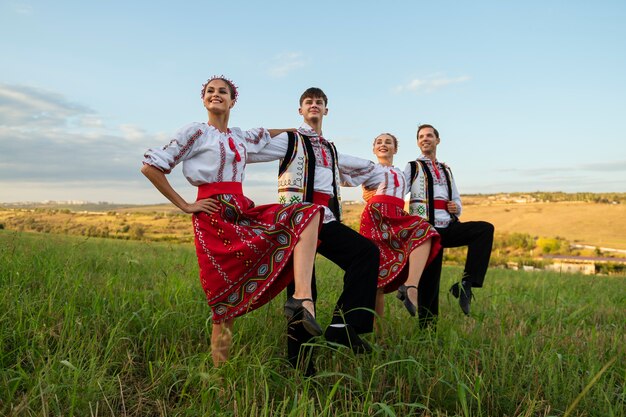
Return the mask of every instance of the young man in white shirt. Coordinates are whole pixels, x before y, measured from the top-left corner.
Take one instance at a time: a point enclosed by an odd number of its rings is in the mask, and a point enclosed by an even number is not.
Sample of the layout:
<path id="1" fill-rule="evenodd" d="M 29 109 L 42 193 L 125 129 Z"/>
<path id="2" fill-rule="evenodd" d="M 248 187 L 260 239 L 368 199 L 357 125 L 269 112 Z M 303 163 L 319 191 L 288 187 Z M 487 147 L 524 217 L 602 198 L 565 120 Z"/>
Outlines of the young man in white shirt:
<path id="1" fill-rule="evenodd" d="M 384 173 L 371 161 L 339 153 L 332 142 L 327 141 L 322 134 L 323 117 L 328 114 L 327 97 L 321 89 L 312 87 L 306 90 L 300 98 L 299 114 L 303 117 L 303 123 L 297 132 L 289 132 L 278 135 L 257 155 L 249 162 L 262 162 L 281 159 L 278 184 L 279 202 L 284 203 L 304 201 L 317 203 L 325 207 L 324 222 L 319 234 L 318 253 L 335 263 L 345 271 L 343 279 L 343 290 L 336 304 L 332 320 L 325 332 L 325 337 L 328 341 L 348 346 L 356 353 L 371 352 L 371 346 L 358 335 L 371 332 L 373 328 L 375 298 L 379 263 L 379 251 L 375 244 L 341 222 L 340 186 L 358 186 L 364 184 L 374 188 L 382 181 Z M 302 330 L 296 319 L 291 321 L 288 330 L 288 355 L 293 366 L 304 368 L 308 374 L 314 372 L 310 359 L 311 351 L 302 345 L 310 340 L 311 336 Z"/>
<path id="2" fill-rule="evenodd" d="M 405 173 L 410 183 L 411 195 L 409 210 L 410 214 L 421 216 L 433 224 L 440 235 L 442 248 L 468 246 L 467 257 L 463 275 L 460 282 L 456 283 L 450 288 L 450 292 L 458 299 L 462 312 L 469 316 L 472 297 L 472 288 L 482 288 L 489 262 L 493 241 L 494 228 L 492 224 L 482 221 L 459 222 L 462 209 L 461 199 L 449 167 L 437 160 L 437 147 L 440 143 L 439 132 L 431 125 L 422 124 L 417 129 L 417 144 L 422 154 L 414 161 L 408 163 Z M 438 256 L 427 266 L 422 275 L 418 289 L 418 313 L 422 326 L 429 325 L 438 314 L 438 301 L 443 252 L 443 248 Z"/>

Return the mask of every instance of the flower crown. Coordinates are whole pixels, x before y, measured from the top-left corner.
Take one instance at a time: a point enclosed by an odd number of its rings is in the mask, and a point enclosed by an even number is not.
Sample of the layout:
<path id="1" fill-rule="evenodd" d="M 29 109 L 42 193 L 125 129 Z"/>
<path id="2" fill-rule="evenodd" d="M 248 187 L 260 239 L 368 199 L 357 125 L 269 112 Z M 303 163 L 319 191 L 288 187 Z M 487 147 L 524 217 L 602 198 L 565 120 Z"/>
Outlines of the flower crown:
<path id="1" fill-rule="evenodd" d="M 237 101 L 238 95 L 238 89 L 237 87 L 232 80 L 229 79 L 222 75 L 214 75 L 205 82 L 202 86 L 201 94 L 201 98 L 204 98 L 206 87 L 211 81 L 218 79 L 223 81 L 227 83 L 229 86 L 231 90 L 231 96 L 235 96 L 233 98 L 233 104 Z"/>

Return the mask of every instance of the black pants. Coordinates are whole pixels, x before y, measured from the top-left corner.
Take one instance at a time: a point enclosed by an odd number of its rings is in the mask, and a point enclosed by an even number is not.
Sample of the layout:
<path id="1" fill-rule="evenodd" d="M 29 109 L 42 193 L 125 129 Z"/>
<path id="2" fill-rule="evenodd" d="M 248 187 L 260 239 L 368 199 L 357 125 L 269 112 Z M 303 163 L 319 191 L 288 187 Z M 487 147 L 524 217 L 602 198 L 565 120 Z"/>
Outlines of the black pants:
<path id="1" fill-rule="evenodd" d="M 345 271 L 343 279 L 343 290 L 336 304 L 331 324 L 349 324 L 359 333 L 367 333 L 373 330 L 375 300 L 380 256 L 377 246 L 372 242 L 347 226 L 337 221 L 333 221 L 323 225 L 318 238 L 321 242 L 317 252 L 337 265 Z M 299 323 L 298 325 L 288 325 L 288 356 L 294 366 L 301 349 L 301 345 L 312 338 Z M 294 285 L 290 284 L 287 289 L 288 297 L 294 293 Z M 317 299 L 314 275 L 313 279 L 314 299 Z"/>
<path id="2" fill-rule="evenodd" d="M 462 279 L 471 282 L 473 287 L 482 287 L 487 270 L 492 249 L 494 229 L 493 225 L 487 222 L 481 221 L 460 222 L 456 221 L 445 228 L 436 228 L 441 236 L 441 246 L 445 248 L 468 246 L 465 268 Z M 438 314 L 439 293 L 443 254 L 443 248 L 436 257 L 425 269 L 420 280 L 418 291 L 418 313 L 420 321 L 424 325 L 429 324 Z"/>

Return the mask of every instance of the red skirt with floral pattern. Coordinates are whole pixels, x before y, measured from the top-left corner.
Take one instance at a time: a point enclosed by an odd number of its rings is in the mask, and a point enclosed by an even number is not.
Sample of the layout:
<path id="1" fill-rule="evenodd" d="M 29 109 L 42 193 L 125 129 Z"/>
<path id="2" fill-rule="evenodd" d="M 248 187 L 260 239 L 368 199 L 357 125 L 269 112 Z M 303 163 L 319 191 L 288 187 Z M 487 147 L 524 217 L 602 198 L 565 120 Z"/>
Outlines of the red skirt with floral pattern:
<path id="1" fill-rule="evenodd" d="M 316 213 L 320 211 L 320 206 L 304 203 L 287 205 L 271 204 L 255 207 L 253 202 L 242 194 L 220 194 L 211 196 L 219 201 L 221 207 L 219 212 L 213 214 L 199 213 L 193 214 L 193 222 L 197 255 L 200 271 L 200 280 L 213 314 L 213 322 L 218 323 L 244 314 L 265 304 L 283 290 L 293 279 L 293 265 L 292 254 L 300 235 Z M 207 198 L 206 194 L 198 198 Z"/>
<path id="2" fill-rule="evenodd" d="M 408 262 L 410 253 L 429 239 L 432 239 L 430 253 L 427 264 L 433 260 L 441 248 L 440 243 L 440 236 L 432 225 L 418 216 L 412 216 L 403 210 L 404 201 L 396 197 L 381 195 L 376 195 L 371 198 L 362 213 L 361 218 L 360 233 L 375 243 L 380 251 L 380 260 L 379 275 L 377 287 L 383 288 L 385 293 L 394 291 L 405 282 L 408 276 Z"/>

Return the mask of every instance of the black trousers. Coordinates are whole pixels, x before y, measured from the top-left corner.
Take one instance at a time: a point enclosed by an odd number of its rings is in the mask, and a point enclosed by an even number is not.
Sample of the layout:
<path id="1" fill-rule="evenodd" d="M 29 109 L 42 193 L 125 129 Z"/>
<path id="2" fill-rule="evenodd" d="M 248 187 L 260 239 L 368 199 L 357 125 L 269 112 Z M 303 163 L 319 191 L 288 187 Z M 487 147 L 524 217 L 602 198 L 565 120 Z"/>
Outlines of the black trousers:
<path id="1" fill-rule="evenodd" d="M 492 224 L 482 221 L 461 222 L 457 221 L 444 228 L 435 228 L 440 233 L 442 248 L 468 246 L 465 268 L 462 279 L 471 282 L 473 287 L 482 287 L 489 263 L 493 242 L 494 228 Z M 443 255 L 442 249 L 434 260 L 427 266 L 422 275 L 418 289 L 418 313 L 421 324 L 425 325 L 430 323 L 438 314 L 438 310 L 440 283 Z"/>
<path id="2" fill-rule="evenodd" d="M 323 225 L 318 238 L 321 242 L 318 248 L 317 252 L 337 265 L 345 271 L 343 279 L 343 290 L 336 304 L 331 324 L 348 324 L 354 328 L 357 333 L 367 333 L 373 330 L 375 300 L 380 256 L 377 246 L 372 242 L 347 226 L 337 221 L 333 221 Z M 312 338 L 300 324 L 295 325 L 291 324 L 288 328 L 288 357 L 295 367 L 299 353 L 301 355 L 301 345 Z M 294 285 L 290 284 L 287 289 L 287 295 L 291 296 L 294 291 Z M 314 273 L 313 281 L 314 299 L 317 299 Z"/>

